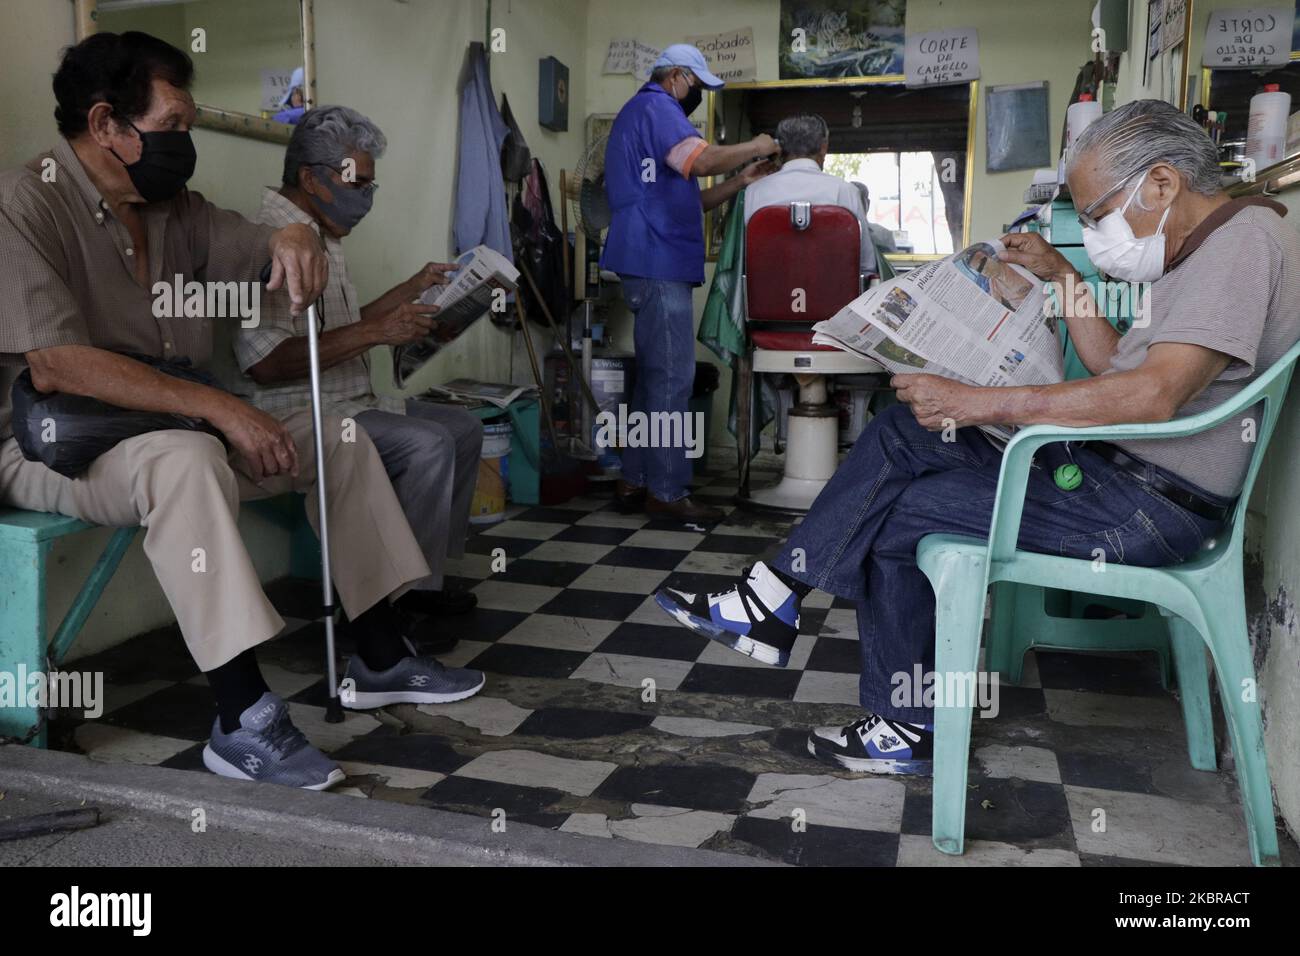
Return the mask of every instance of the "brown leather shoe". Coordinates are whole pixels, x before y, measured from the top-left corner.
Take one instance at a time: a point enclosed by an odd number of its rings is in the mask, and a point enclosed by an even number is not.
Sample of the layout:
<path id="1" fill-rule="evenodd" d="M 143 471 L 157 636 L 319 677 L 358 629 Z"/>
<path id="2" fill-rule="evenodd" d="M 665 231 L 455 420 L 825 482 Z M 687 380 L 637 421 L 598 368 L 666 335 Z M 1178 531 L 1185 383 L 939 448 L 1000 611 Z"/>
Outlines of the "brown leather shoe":
<path id="1" fill-rule="evenodd" d="M 616 482 L 615 496 L 616 504 L 621 511 L 630 513 L 642 511 L 646 505 L 647 493 L 645 486 L 634 486 L 621 479 Z"/>
<path id="2" fill-rule="evenodd" d="M 726 516 L 721 509 L 698 501 L 689 496 L 670 502 L 664 502 L 653 496 L 648 496 L 645 505 L 646 513 L 656 517 L 671 518 L 686 522 L 700 524 L 709 524 L 719 522 Z"/>

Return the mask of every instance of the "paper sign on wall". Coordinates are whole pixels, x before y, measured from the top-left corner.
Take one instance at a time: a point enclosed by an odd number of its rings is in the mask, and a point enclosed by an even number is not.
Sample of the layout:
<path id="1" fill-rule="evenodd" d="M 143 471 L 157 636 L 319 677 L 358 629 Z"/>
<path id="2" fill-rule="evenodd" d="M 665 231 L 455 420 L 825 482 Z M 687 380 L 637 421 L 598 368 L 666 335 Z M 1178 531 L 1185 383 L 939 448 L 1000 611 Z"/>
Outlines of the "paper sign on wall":
<path id="1" fill-rule="evenodd" d="M 261 101 L 260 109 L 270 111 L 280 111 L 283 98 L 290 88 L 292 69 L 262 69 L 260 73 Z"/>
<path id="2" fill-rule="evenodd" d="M 965 28 L 906 35 L 904 54 L 904 69 L 906 86 L 910 88 L 934 85 L 962 84 L 980 77 L 978 36 L 976 28 Z"/>
<path id="3" fill-rule="evenodd" d="M 725 82 L 756 80 L 756 60 L 752 27 L 747 27 L 717 34 L 686 37 L 686 42 L 693 44 L 703 53 L 710 71 Z"/>
<path id="4" fill-rule="evenodd" d="M 1182 44 L 1186 29 L 1187 0 L 1164 0 L 1163 11 L 1162 40 L 1162 50 L 1167 50 Z"/>
<path id="5" fill-rule="evenodd" d="M 653 64 L 660 54 L 662 50 L 634 39 L 613 39 L 609 45 L 603 70 L 603 74 L 613 74 L 626 73 L 635 75 L 639 79 L 644 80 L 648 79 Z"/>
<path id="6" fill-rule="evenodd" d="M 1289 61 L 1295 12 L 1293 7 L 1270 7 L 1264 8 L 1222 9 L 1210 11 L 1203 50 L 1203 66 L 1215 69 L 1247 69 L 1270 65 L 1284 65 Z"/>

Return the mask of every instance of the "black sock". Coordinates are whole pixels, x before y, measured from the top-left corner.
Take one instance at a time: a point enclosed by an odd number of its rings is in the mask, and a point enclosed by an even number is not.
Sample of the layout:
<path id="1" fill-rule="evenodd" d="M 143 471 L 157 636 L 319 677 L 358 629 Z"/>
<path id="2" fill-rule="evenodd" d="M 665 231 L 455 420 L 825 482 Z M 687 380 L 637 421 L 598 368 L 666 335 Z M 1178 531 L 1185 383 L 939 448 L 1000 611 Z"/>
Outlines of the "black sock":
<path id="1" fill-rule="evenodd" d="M 260 671 L 252 647 L 218 667 L 205 673 L 216 699 L 219 717 L 223 733 L 228 734 L 239 728 L 241 715 L 269 690 Z"/>
<path id="2" fill-rule="evenodd" d="M 801 600 L 816 588 L 790 576 L 773 566 L 768 564 L 769 569 Z"/>
<path id="3" fill-rule="evenodd" d="M 399 617 L 385 598 L 352 622 L 352 632 L 358 654 L 366 667 L 373 671 L 386 671 L 411 654 L 403 639 Z"/>

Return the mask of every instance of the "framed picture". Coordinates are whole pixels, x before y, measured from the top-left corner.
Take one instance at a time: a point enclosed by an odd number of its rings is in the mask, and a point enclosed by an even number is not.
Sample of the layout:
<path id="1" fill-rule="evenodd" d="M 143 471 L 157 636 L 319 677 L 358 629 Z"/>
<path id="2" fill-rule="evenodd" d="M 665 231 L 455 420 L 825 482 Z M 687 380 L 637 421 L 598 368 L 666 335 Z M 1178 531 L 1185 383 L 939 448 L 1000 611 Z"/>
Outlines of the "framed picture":
<path id="1" fill-rule="evenodd" d="M 780 23 L 779 75 L 781 79 L 871 76 L 903 73 L 906 0 L 781 0 Z"/>
<path id="2" fill-rule="evenodd" d="M 989 87 L 986 106 L 987 172 L 995 172 L 1046 167 L 1052 165 L 1050 143 L 1048 85 L 1046 81 Z"/>

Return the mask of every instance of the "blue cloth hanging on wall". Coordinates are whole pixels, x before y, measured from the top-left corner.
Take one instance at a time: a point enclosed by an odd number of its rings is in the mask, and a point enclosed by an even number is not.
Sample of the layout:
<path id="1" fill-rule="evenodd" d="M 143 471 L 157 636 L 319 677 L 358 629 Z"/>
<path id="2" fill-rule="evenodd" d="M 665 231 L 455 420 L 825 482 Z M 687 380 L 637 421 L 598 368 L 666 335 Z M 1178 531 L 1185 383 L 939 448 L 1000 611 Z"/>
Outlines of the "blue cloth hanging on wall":
<path id="1" fill-rule="evenodd" d="M 481 244 L 490 247 L 513 262 L 513 258 L 504 180 L 501 167 L 501 148 L 510 130 L 497 108 L 488 73 L 485 49 L 481 42 L 472 42 L 468 54 L 468 73 L 460 93 L 460 142 L 453 231 L 457 255 Z"/>

